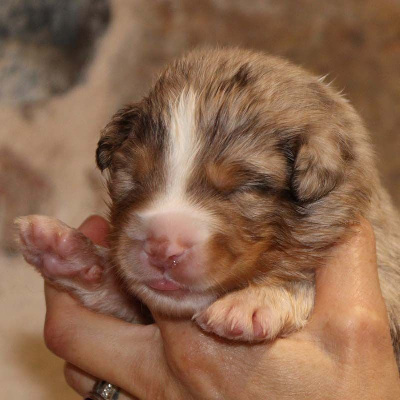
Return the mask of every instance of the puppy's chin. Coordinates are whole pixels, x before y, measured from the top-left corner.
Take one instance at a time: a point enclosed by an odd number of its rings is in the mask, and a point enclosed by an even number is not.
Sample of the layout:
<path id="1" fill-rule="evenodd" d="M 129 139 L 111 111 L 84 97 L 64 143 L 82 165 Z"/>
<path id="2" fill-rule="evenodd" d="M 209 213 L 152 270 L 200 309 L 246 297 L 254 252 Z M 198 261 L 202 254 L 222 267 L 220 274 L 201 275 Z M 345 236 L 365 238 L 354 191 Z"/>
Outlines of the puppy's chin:
<path id="1" fill-rule="evenodd" d="M 196 313 L 204 309 L 218 298 L 218 293 L 209 291 L 199 292 L 194 292 L 187 289 L 165 290 L 159 290 L 149 287 L 149 285 L 142 283 L 135 283 L 131 289 L 143 303 L 147 305 L 151 311 L 173 317 L 191 317 Z"/>

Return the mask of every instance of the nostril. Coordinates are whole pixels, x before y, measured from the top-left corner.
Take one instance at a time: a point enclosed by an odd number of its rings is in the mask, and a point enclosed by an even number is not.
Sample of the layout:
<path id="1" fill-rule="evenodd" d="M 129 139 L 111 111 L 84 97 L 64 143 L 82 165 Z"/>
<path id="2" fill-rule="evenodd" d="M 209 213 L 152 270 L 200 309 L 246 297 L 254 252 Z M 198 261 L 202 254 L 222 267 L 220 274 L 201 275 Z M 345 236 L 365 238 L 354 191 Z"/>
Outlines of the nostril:
<path id="1" fill-rule="evenodd" d="M 165 253 L 165 257 L 169 260 L 174 260 L 179 258 L 185 253 L 187 249 L 175 244 L 171 244 L 166 248 Z"/>
<path id="2" fill-rule="evenodd" d="M 144 251 L 150 256 L 156 258 L 164 259 L 166 256 L 166 252 L 167 242 L 161 241 L 156 241 L 152 239 L 149 239 L 145 241 L 144 246 Z"/>
<path id="3" fill-rule="evenodd" d="M 144 251 L 149 255 L 155 257 L 164 259 L 168 259 L 171 257 L 179 257 L 190 247 L 179 243 L 166 240 L 147 239 L 144 243 Z"/>
<path id="4" fill-rule="evenodd" d="M 147 255 L 151 261 L 158 261 L 168 263 L 175 265 L 179 263 L 179 261 L 185 253 L 185 251 L 182 252 L 178 254 L 174 254 L 170 256 L 167 256 L 165 252 L 157 252 L 151 251 L 153 252 L 149 252 L 145 251 Z"/>
<path id="5" fill-rule="evenodd" d="M 150 264 L 162 270 L 167 270 L 175 267 L 179 264 L 180 256 L 173 256 L 166 258 L 161 258 L 156 256 L 148 255 L 148 260 Z"/>
<path id="6" fill-rule="evenodd" d="M 176 243 L 168 241 L 158 241 L 153 239 L 149 239 L 144 242 L 143 250 L 147 255 L 150 264 L 155 266 L 164 270 L 172 268 L 178 265 L 180 261 L 185 254 L 188 248 Z"/>

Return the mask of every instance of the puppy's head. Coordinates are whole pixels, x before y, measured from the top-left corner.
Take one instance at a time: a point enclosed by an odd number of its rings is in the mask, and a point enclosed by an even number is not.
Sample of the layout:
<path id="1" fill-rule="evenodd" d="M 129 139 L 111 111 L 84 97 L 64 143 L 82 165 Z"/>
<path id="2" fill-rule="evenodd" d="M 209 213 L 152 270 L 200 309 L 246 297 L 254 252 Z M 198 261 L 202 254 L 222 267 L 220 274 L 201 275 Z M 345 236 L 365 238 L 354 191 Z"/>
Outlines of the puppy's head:
<path id="1" fill-rule="evenodd" d="M 346 102 L 317 79 L 285 61 L 265 55 L 236 50 L 195 51 L 177 61 L 165 70 L 148 96 L 139 103 L 125 107 L 116 114 L 104 130 L 97 149 L 97 162 L 100 169 L 109 171 L 108 185 L 111 198 L 110 215 L 113 231 L 110 239 L 116 267 L 130 289 L 152 308 L 179 315 L 188 315 L 203 307 L 225 292 L 249 283 L 273 277 L 277 279 L 297 279 L 306 270 L 315 267 L 325 250 L 338 240 L 357 212 L 365 210 L 369 195 L 366 183 L 371 163 L 369 146 L 358 117 Z"/>

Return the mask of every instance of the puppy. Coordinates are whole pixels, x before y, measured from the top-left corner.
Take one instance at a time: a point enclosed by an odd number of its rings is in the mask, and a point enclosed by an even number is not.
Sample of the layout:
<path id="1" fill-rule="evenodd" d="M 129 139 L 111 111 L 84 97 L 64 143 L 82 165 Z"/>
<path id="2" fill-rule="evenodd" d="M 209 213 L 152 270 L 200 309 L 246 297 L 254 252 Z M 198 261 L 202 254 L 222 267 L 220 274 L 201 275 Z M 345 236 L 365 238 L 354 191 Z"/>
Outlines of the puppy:
<path id="1" fill-rule="evenodd" d="M 112 230 L 109 239 L 110 249 L 98 247 L 77 231 L 54 219 L 40 216 L 25 217 L 18 220 L 21 249 L 26 260 L 37 268 L 48 281 L 72 292 L 86 307 L 134 322 L 143 322 L 138 299 L 151 309 L 176 317 L 191 317 L 205 330 L 226 338 L 254 342 L 284 336 L 303 327 L 314 306 L 314 272 L 324 265 L 332 247 L 345 238 L 361 214 L 372 222 L 376 236 L 381 285 L 388 309 L 395 349 L 399 353 L 400 331 L 400 239 L 399 218 L 379 180 L 368 135 L 358 115 L 345 99 L 317 78 L 284 60 L 263 54 L 235 49 L 196 50 L 166 67 L 147 97 L 118 111 L 102 132 L 96 154 L 98 167 L 108 174 L 108 187 L 111 200 L 109 218 Z"/>

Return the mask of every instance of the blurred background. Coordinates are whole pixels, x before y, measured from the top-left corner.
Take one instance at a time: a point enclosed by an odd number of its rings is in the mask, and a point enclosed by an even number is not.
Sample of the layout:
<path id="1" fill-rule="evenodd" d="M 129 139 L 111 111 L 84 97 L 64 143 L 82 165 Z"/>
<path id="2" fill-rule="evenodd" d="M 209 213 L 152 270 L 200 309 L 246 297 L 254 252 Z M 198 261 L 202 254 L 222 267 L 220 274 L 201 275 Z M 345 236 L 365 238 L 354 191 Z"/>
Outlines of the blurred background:
<path id="1" fill-rule="evenodd" d="M 75 227 L 90 213 L 104 213 L 104 194 L 100 173 L 95 169 L 94 154 L 100 130 L 120 105 L 139 99 L 147 90 L 164 64 L 187 50 L 200 45 L 234 45 L 261 50 L 286 57 L 320 76 L 327 74 L 334 87 L 343 91 L 363 117 L 375 144 L 382 177 L 396 204 L 400 204 L 400 0 L 388 0 L 147 0 L 0 0 L 0 271 L 2 275 L 0 282 L 0 384 L 2 397 L 17 400 L 68 400 L 79 399 L 63 382 L 62 363 L 46 350 L 42 338 L 44 307 L 41 278 L 16 255 L 12 237 L 12 220 L 19 215 L 42 213 L 55 216 Z"/>

